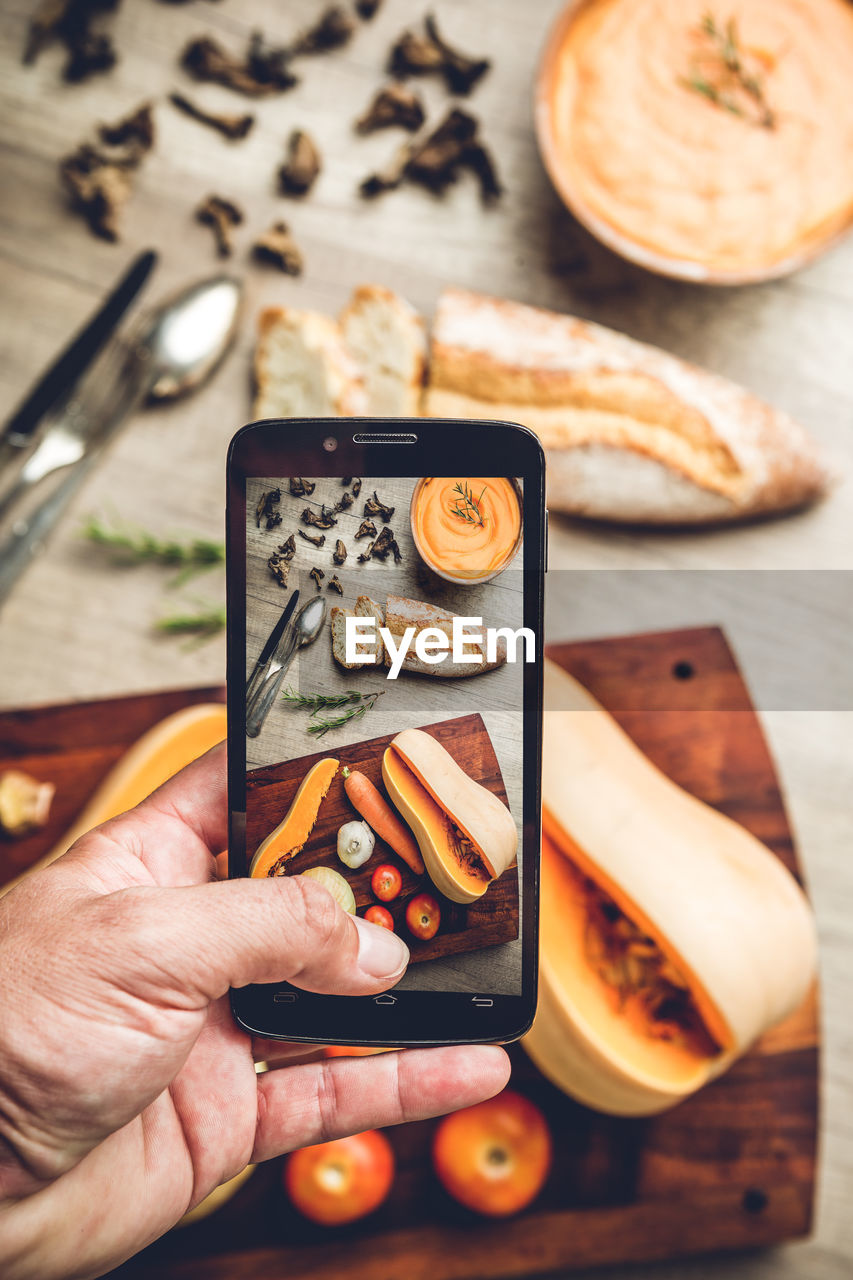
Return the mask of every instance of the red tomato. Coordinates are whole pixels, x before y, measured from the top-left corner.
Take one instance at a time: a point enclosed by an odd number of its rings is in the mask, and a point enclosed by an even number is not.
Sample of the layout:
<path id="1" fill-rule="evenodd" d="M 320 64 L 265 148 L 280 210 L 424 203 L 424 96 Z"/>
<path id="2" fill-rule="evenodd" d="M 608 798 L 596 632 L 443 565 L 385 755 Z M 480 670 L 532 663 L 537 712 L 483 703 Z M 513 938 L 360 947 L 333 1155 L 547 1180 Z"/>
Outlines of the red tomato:
<path id="1" fill-rule="evenodd" d="M 495 1217 L 511 1215 L 526 1207 L 541 1190 L 551 1166 L 552 1146 L 548 1125 L 540 1110 L 528 1099 L 509 1089 L 494 1098 L 446 1117 L 437 1128 L 433 1144 L 433 1164 L 438 1177 L 447 1191 L 462 1204 L 479 1213 Z"/>
<path id="2" fill-rule="evenodd" d="M 400 892 L 402 885 L 402 878 L 398 869 L 391 864 L 381 864 L 375 868 L 371 880 L 371 887 L 374 894 L 380 901 L 390 901 L 396 898 Z"/>
<path id="3" fill-rule="evenodd" d="M 383 927 L 394 932 L 394 922 L 393 917 L 388 909 L 382 906 L 376 905 L 371 905 L 365 912 L 365 919 L 372 923 Z"/>
<path id="4" fill-rule="evenodd" d="M 374 1211 L 385 1200 L 392 1186 L 395 1166 L 391 1146 L 383 1134 L 374 1130 L 295 1151 L 288 1159 L 284 1173 L 284 1184 L 291 1201 L 302 1214 L 314 1222 L 325 1225 L 336 1225 L 354 1221 Z"/>
<path id="5" fill-rule="evenodd" d="M 434 897 L 426 893 L 416 894 L 409 902 L 406 911 L 406 923 L 413 936 L 420 940 L 428 940 L 434 937 L 438 930 L 441 918 L 441 912 L 440 905 Z"/>

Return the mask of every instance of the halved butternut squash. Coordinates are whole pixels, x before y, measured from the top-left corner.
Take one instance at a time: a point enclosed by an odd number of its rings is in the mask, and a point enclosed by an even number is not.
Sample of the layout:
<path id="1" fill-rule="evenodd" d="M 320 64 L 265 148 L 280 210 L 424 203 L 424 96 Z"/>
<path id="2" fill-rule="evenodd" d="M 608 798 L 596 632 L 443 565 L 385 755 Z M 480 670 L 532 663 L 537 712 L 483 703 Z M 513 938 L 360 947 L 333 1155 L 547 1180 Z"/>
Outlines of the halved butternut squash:
<path id="1" fill-rule="evenodd" d="M 428 873 L 437 889 L 453 902 L 470 903 L 483 896 L 490 883 L 515 863 L 518 837 L 511 811 L 492 793 L 469 777 L 440 743 L 423 730 L 408 729 L 397 735 L 384 753 L 382 771 L 388 794 L 414 833 Z"/>
<path id="2" fill-rule="evenodd" d="M 184 767 L 226 738 L 226 706 L 218 703 L 203 703 L 184 708 L 165 718 L 145 733 L 126 753 L 105 777 L 72 826 L 50 851 L 26 872 L 0 887 L 0 896 L 12 889 L 25 875 L 41 869 L 56 860 L 82 835 L 102 823 L 135 806 Z"/>
<path id="3" fill-rule="evenodd" d="M 303 848 L 314 827 L 321 802 L 326 795 L 337 772 L 339 761 L 334 758 L 324 758 L 313 765 L 302 781 L 283 819 L 257 849 L 250 863 L 249 877 L 258 878 L 285 874 L 285 864 Z"/>
<path id="4" fill-rule="evenodd" d="M 760 1035 L 802 1003 L 815 977 L 816 951 L 814 921 L 804 895 L 784 865 L 749 832 L 684 791 L 662 774 L 583 688 L 552 663 L 546 662 L 543 755 L 543 826 L 539 1009 L 524 1046 L 545 1075 L 584 1104 L 612 1114 L 648 1115 L 673 1105 L 721 1072 Z"/>

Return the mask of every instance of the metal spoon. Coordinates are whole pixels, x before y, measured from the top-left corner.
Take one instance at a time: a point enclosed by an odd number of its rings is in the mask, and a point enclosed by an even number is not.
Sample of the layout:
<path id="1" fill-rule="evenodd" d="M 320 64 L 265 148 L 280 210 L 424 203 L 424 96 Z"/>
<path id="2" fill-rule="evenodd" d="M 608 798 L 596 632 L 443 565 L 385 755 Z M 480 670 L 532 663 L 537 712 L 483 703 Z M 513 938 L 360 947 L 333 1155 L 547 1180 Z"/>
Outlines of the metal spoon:
<path id="1" fill-rule="evenodd" d="M 258 736 L 282 684 L 284 676 L 297 649 L 312 643 L 320 633 L 326 618 L 326 599 L 316 595 L 300 609 L 281 641 L 270 662 L 266 678 L 258 691 L 247 706 L 246 735 L 253 738 Z"/>
<path id="2" fill-rule="evenodd" d="M 128 416 L 147 399 L 161 401 L 192 393 L 208 378 L 230 348 L 237 331 L 242 291 L 239 281 L 222 275 L 187 287 L 144 316 L 127 342 L 117 340 L 90 370 L 58 418 L 48 428 L 40 444 L 26 462 L 16 482 L 0 503 L 0 517 L 27 491 L 52 472 L 67 467 L 69 472 L 50 497 L 27 519 L 18 521 L 0 548 L 0 605 L 82 483 L 103 451 Z"/>

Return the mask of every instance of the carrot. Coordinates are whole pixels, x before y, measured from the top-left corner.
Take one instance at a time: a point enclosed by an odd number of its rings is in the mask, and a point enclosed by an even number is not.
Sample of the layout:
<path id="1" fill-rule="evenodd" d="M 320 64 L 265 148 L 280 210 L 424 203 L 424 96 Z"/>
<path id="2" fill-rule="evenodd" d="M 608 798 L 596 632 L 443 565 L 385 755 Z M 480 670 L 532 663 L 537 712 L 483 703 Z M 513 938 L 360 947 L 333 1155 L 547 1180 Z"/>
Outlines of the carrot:
<path id="1" fill-rule="evenodd" d="M 416 875 L 424 875 L 425 866 L 417 845 L 411 833 L 371 781 L 361 771 L 352 771 L 344 767 L 343 774 L 346 793 L 352 804 L 378 836 L 388 844 Z"/>

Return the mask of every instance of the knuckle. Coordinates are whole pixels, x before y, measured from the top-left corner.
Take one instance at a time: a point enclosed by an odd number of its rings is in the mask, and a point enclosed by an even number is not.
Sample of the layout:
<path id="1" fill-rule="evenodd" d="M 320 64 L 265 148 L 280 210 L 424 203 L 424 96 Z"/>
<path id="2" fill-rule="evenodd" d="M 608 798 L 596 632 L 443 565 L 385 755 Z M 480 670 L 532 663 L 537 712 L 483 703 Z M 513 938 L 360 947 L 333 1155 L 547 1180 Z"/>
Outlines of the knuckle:
<path id="1" fill-rule="evenodd" d="M 345 924 L 343 913 L 326 890 L 309 879 L 297 876 L 282 880 L 294 924 L 298 925 L 303 939 L 314 948 L 324 949 L 339 941 Z"/>

